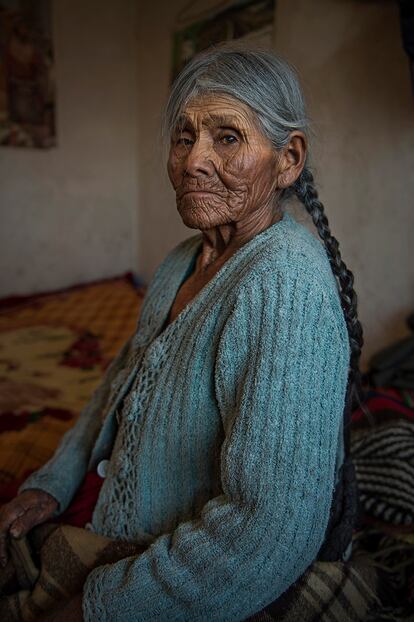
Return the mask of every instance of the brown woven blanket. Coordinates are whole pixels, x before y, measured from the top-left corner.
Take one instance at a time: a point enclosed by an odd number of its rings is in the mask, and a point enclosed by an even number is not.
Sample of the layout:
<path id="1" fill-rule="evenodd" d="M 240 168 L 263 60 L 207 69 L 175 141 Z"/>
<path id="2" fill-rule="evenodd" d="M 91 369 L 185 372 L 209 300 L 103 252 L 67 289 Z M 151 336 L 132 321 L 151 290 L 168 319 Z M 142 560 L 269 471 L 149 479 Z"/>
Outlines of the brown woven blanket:
<path id="1" fill-rule="evenodd" d="M 329 562 L 317 561 L 312 564 L 303 576 L 274 603 L 245 621 L 247 622 L 325 622 L 376 621 L 383 608 L 379 595 L 380 589 L 380 581 L 375 567 L 370 557 L 365 555 L 343 562 Z"/>
<path id="2" fill-rule="evenodd" d="M 86 577 L 92 569 L 106 563 L 112 563 L 122 558 L 138 554 L 146 548 L 126 542 L 112 540 L 77 527 L 47 524 L 35 527 L 27 538 L 11 542 L 11 558 L 5 570 L 0 572 L 0 621 L 5 622 L 26 622 L 43 619 L 45 615 L 54 611 L 73 596 L 81 592 Z M 303 576 L 274 603 L 252 617 L 248 618 L 248 622 L 317 622 L 339 622 L 375 620 L 375 612 L 381 609 L 379 596 L 379 577 L 373 560 L 366 553 L 353 555 L 347 562 L 314 562 Z"/>
<path id="3" fill-rule="evenodd" d="M 65 525 L 61 526 L 46 524 L 33 528 L 29 538 L 11 541 L 10 551 L 11 557 L 5 569 L 0 572 L 0 621 L 5 622 L 30 622 L 41 618 L 60 607 L 73 596 L 81 591 L 85 580 L 91 570 L 104 564 L 113 563 L 123 558 L 141 553 L 146 547 L 141 546 L 122 541 L 116 541 L 93 533 L 85 529 Z"/>

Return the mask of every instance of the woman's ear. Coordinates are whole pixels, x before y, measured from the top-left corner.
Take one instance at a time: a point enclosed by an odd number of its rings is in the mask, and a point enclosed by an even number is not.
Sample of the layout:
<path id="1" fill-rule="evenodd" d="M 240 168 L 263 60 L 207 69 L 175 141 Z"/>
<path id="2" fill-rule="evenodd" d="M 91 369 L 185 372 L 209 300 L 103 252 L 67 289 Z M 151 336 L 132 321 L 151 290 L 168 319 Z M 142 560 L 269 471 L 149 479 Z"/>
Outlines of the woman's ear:
<path id="1" fill-rule="evenodd" d="M 297 179 L 301 173 L 304 167 L 307 153 L 307 142 L 305 134 L 300 131 L 293 131 L 290 135 L 289 141 L 279 152 L 277 178 L 277 186 L 282 189 L 291 186 Z"/>

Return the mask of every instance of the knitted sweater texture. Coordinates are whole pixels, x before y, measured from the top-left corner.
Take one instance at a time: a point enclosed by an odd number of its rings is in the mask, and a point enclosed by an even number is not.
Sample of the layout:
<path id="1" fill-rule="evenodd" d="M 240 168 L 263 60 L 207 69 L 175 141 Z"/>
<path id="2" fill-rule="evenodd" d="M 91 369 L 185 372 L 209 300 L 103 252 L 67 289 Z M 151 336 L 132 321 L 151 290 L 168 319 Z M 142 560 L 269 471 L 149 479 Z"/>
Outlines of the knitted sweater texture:
<path id="1" fill-rule="evenodd" d="M 84 585 L 83 608 L 86 622 L 146 621 L 219 622 L 242 621 L 279 597 L 314 561 L 323 542 L 338 469 L 343 460 L 342 419 L 350 354 L 348 336 L 335 280 L 322 244 L 286 212 L 283 218 L 241 247 L 164 331 L 163 326 L 180 285 L 191 272 L 202 245 L 202 234 L 190 237 L 171 251 L 156 271 L 145 298 L 136 331 L 108 369 L 104 379 L 72 429 L 65 436 L 53 458 L 20 488 L 41 488 L 57 498 L 60 513 L 68 506 L 87 470 L 94 469 L 103 458 L 111 458 L 91 524 L 97 533 L 149 545 L 145 553 L 94 569 Z"/>

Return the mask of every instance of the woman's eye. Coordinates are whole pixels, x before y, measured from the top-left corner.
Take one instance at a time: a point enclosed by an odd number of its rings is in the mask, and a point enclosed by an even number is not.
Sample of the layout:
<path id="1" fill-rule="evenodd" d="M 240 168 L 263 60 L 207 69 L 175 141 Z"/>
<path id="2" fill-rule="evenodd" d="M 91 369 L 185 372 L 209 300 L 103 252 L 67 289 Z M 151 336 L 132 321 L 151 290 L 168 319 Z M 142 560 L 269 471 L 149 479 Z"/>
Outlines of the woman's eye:
<path id="1" fill-rule="evenodd" d="M 234 144 L 238 142 L 238 138 L 234 135 L 233 134 L 230 134 L 222 136 L 220 140 L 225 144 L 228 145 Z"/>
<path id="2" fill-rule="evenodd" d="M 194 141 L 190 138 L 185 136 L 179 136 L 176 141 L 176 144 L 179 145 L 191 146 L 192 145 Z"/>

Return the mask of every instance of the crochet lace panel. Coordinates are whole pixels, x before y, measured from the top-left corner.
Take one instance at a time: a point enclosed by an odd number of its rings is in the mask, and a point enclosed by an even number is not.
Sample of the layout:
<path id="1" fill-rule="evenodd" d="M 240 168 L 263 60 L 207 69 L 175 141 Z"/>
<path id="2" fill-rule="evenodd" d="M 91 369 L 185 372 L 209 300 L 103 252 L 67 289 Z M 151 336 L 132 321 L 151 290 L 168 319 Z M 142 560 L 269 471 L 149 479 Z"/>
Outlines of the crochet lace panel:
<path id="1" fill-rule="evenodd" d="M 119 406 L 116 414 L 119 426 L 107 473 L 107 478 L 102 488 L 94 514 L 93 523 L 95 530 L 103 535 L 131 540 L 147 538 L 143 525 L 138 524 L 137 503 L 140 462 L 139 453 L 140 426 L 138 420 L 147 409 L 151 397 L 156 387 L 160 372 L 171 351 L 172 343 L 177 349 L 176 331 L 177 325 L 182 323 L 186 312 L 185 308 L 173 323 L 175 330 L 169 330 L 170 325 L 146 348 L 135 354 L 134 364 L 138 366 L 132 386 Z M 116 392 L 120 392 L 133 366 L 130 364 L 119 372 L 111 387 Z"/>

